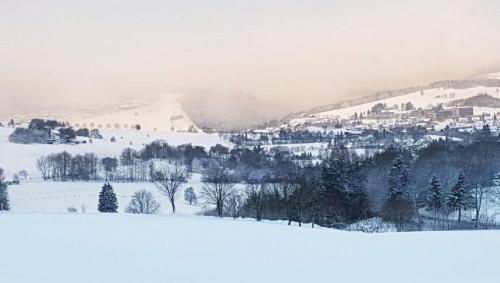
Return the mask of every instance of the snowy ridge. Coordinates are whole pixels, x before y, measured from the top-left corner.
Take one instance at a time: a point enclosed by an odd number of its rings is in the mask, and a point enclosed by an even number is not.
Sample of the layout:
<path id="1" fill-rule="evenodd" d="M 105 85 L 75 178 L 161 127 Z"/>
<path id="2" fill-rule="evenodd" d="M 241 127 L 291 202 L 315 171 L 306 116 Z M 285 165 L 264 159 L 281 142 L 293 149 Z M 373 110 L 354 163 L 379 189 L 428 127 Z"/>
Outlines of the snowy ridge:
<path id="1" fill-rule="evenodd" d="M 500 72 L 494 72 L 496 73 L 491 73 L 486 75 L 486 78 L 491 79 L 495 79 L 500 80 Z"/>
<path id="2" fill-rule="evenodd" d="M 54 111 L 44 111 L 27 115 L 19 115 L 13 117 L 16 121 L 29 122 L 32 118 L 51 119 L 55 119 L 61 121 L 68 122 L 73 126 L 78 128 L 82 127 L 104 129 L 133 129 L 136 125 L 140 125 L 141 129 L 150 131 L 169 132 L 198 132 L 200 131 L 183 109 L 180 102 L 182 98 L 182 94 L 166 94 L 155 100 L 135 100 L 113 106 L 66 109 L 58 109 Z M 11 117 L 2 117 L 6 120 Z"/>
<path id="3" fill-rule="evenodd" d="M 411 92 L 404 94 L 354 105 L 326 111 L 322 111 L 315 113 L 310 112 L 302 114 L 295 118 L 290 119 L 285 126 L 299 126 L 307 124 L 313 124 L 325 122 L 331 123 L 334 120 L 338 120 L 347 119 L 356 113 L 361 113 L 370 110 L 375 104 L 380 103 L 385 104 L 389 107 L 396 105 L 400 105 L 404 103 L 411 102 L 415 108 L 420 108 L 424 109 L 433 107 L 440 104 L 445 105 L 457 100 L 468 98 L 481 94 L 486 94 L 496 98 L 500 98 L 500 88 L 494 79 L 500 79 L 500 73 L 493 73 L 488 75 L 490 86 L 483 86 L 479 85 L 471 87 L 445 87 L 446 83 L 442 82 L 435 83 L 430 86 L 439 85 L 439 87 L 422 88 L 421 90 Z M 500 108 L 482 109 L 478 107 L 474 107 L 474 115 L 478 115 L 480 110 L 489 113 L 494 113 L 500 110 Z"/>
<path id="4" fill-rule="evenodd" d="M 160 100 L 152 102 L 140 101 L 135 101 L 125 104 L 120 105 L 108 112 L 101 113 L 94 115 L 85 115 L 77 117 L 68 117 L 68 121 L 73 125 L 94 128 L 114 128 L 118 129 L 125 128 L 131 128 L 135 125 L 140 125 L 142 129 L 156 131 L 179 132 L 196 131 L 198 130 L 188 116 L 183 110 L 180 104 L 181 95 L 163 95 Z"/>

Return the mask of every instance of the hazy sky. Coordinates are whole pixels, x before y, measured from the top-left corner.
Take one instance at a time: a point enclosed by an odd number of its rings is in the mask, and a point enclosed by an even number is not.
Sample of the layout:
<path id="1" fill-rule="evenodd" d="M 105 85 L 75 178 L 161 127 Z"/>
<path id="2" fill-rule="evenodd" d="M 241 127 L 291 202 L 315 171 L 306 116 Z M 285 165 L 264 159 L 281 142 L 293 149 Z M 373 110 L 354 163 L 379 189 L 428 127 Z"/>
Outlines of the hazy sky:
<path id="1" fill-rule="evenodd" d="M 64 104 L 87 104 L 153 96 L 165 92 L 247 93 L 263 98 L 285 100 L 293 108 L 306 108 L 375 90 L 388 89 L 426 83 L 441 79 L 463 78 L 483 67 L 498 64 L 500 57 L 500 1 L 387 1 L 305 1 L 208 0 L 188 1 L 116 0 L 54 1 L 0 0 L 0 111 L 13 110 L 17 111 Z"/>

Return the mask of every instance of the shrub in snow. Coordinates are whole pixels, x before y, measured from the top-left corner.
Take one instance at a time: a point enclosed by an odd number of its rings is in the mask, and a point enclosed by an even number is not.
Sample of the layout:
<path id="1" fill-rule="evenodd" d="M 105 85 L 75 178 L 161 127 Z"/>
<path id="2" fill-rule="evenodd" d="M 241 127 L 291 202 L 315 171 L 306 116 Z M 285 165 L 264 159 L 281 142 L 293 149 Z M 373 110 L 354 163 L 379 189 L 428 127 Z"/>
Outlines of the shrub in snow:
<path id="1" fill-rule="evenodd" d="M 148 191 L 144 190 L 140 190 L 135 192 L 130 202 L 125 211 L 128 213 L 143 214 L 154 214 L 159 212 L 160 205 L 155 199 L 152 193 Z"/>
<path id="2" fill-rule="evenodd" d="M 67 210 L 68 213 L 77 213 L 78 211 L 76 208 L 72 207 L 68 207 Z"/>
<path id="3" fill-rule="evenodd" d="M 189 204 L 190 205 L 196 205 L 197 203 L 197 197 L 193 188 L 194 187 L 189 187 L 185 189 L 184 194 L 185 202 L 186 200 Z"/>
<path id="4" fill-rule="evenodd" d="M 348 231 L 358 231 L 368 233 L 376 233 L 393 232 L 397 231 L 397 230 L 394 224 L 389 223 L 385 222 L 379 217 L 374 217 L 376 218 L 372 218 L 365 220 L 360 221 L 347 226 L 346 229 Z"/>
<path id="5" fill-rule="evenodd" d="M 118 206 L 117 199 L 112 187 L 108 182 L 103 186 L 99 196 L 98 212 L 109 213 L 115 213 L 117 212 Z"/>
<path id="6" fill-rule="evenodd" d="M 20 170 L 22 171 L 18 171 L 20 172 L 18 173 L 20 177 L 21 177 L 26 181 L 28 177 L 28 172 L 25 170 Z"/>

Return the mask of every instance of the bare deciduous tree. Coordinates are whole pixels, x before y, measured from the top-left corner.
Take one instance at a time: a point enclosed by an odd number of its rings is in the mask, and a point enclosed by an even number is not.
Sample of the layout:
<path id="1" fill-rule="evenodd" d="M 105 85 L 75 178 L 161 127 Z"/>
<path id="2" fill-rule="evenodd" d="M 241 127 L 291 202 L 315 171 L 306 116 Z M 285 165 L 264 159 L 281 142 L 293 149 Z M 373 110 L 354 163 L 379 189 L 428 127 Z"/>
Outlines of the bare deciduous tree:
<path id="1" fill-rule="evenodd" d="M 234 184 L 231 176 L 228 171 L 221 168 L 215 168 L 208 171 L 205 176 L 205 184 L 201 193 L 202 198 L 206 204 L 216 206 L 217 217 L 223 217 L 225 203 L 229 197 L 234 191 Z"/>
<path id="2" fill-rule="evenodd" d="M 278 184 L 278 189 L 285 203 L 285 213 L 288 221 L 288 225 L 292 225 L 291 224 L 295 217 L 294 216 L 294 208 L 293 197 L 299 189 L 299 185 L 295 183 L 288 181 Z"/>
<path id="3" fill-rule="evenodd" d="M 37 161 L 36 163 L 37 167 L 40 171 L 42 175 L 42 177 L 45 181 L 47 179 L 49 175 L 50 163 L 47 157 L 40 157 Z"/>
<path id="4" fill-rule="evenodd" d="M 167 197 L 172 207 L 172 213 L 176 213 L 175 198 L 180 188 L 180 186 L 188 180 L 188 175 L 183 167 L 178 165 L 174 165 L 161 168 L 155 168 L 151 174 L 152 179 L 155 184 L 160 191 Z"/>
<path id="5" fill-rule="evenodd" d="M 140 190 L 135 192 L 129 204 L 126 209 L 126 213 L 145 214 L 154 214 L 159 211 L 160 205 L 155 199 L 152 193 L 148 191 L 144 190 Z"/>
<path id="6" fill-rule="evenodd" d="M 226 211 L 235 219 L 239 217 L 240 215 L 241 210 L 244 204 L 244 198 L 243 196 L 240 192 L 234 191 L 228 196 L 225 206 L 226 206 Z"/>
<path id="7" fill-rule="evenodd" d="M 248 201 L 253 209 L 255 213 L 255 217 L 257 221 L 261 221 L 262 220 L 262 216 L 264 205 L 264 197 L 268 189 L 268 188 L 267 184 L 263 181 L 262 182 L 249 184 L 246 187 L 246 194 Z"/>

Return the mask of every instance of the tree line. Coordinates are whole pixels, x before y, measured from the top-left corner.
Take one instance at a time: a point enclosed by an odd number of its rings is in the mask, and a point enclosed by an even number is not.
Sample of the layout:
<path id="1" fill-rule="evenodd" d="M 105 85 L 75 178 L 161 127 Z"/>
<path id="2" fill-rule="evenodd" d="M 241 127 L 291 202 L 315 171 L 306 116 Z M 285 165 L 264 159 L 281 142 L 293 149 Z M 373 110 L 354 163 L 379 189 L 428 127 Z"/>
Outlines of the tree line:
<path id="1" fill-rule="evenodd" d="M 489 227 L 490 221 L 485 204 L 497 195 L 500 184 L 500 144 L 486 129 L 474 143 L 464 144 L 449 139 L 432 142 L 429 146 L 415 151 L 404 147 L 391 147 L 372 156 L 360 157 L 348 151 L 343 145 L 336 146 L 327 158 L 315 164 L 299 166 L 284 152 L 265 151 L 258 147 L 253 149 L 229 148 L 217 144 L 207 151 L 202 147 L 187 145 L 173 147 L 163 142 L 155 142 L 138 151 L 130 148 L 125 149 L 119 158 L 97 158 L 94 154 L 77 155 L 73 156 L 67 153 L 49 155 L 39 160 L 39 168 L 47 179 L 64 180 L 95 180 L 100 177 L 99 170 L 105 173 L 105 178 L 109 180 L 121 175 L 116 172 L 129 172 L 125 180 L 143 180 L 153 182 L 169 201 L 174 213 L 176 196 L 187 181 L 196 161 L 201 161 L 198 170 L 203 176 L 203 186 L 198 196 L 193 189 L 184 191 L 185 199 L 191 203 L 202 202 L 206 207 L 205 214 L 223 217 L 251 217 L 260 220 L 278 220 L 336 228 L 345 228 L 354 223 L 376 217 L 391 223 L 400 231 L 427 229 L 454 229 L 473 222 L 475 228 Z M 473 212 L 475 217 L 464 219 L 464 212 Z"/>

